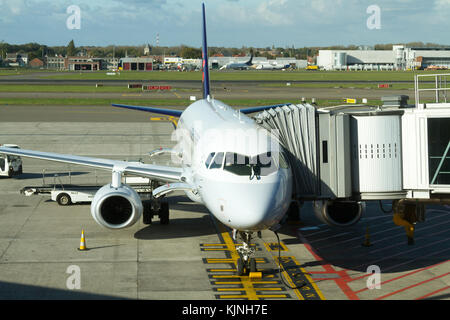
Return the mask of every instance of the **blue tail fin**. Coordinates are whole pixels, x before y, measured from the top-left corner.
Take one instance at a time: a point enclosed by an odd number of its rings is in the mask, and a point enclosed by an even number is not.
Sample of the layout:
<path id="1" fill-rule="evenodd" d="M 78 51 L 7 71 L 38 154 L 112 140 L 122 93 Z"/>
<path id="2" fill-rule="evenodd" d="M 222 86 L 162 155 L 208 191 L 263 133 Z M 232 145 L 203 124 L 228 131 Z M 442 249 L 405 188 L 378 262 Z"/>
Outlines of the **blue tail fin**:
<path id="1" fill-rule="evenodd" d="M 206 99 L 210 94 L 210 83 L 209 74 L 208 53 L 207 41 L 206 26 L 206 22 L 205 5 L 203 2 L 202 6 L 203 18 L 203 38 L 202 59 L 202 66 L 203 72 L 202 76 L 203 92 L 203 98 Z"/>

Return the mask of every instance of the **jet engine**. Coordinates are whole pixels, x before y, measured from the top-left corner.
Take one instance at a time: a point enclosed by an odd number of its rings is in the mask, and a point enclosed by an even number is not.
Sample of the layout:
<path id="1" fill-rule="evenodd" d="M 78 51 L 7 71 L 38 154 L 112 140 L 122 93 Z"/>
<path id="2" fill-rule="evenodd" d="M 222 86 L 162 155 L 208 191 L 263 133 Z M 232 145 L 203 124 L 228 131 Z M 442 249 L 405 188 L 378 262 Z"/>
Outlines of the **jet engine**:
<path id="1" fill-rule="evenodd" d="M 95 195 L 91 204 L 91 213 L 94 219 L 98 224 L 111 229 L 122 229 L 133 225 L 139 220 L 143 212 L 143 205 L 139 196 L 136 191 L 127 185 L 123 184 L 116 189 L 109 184 L 102 187 Z"/>
<path id="2" fill-rule="evenodd" d="M 339 201 L 323 200 L 321 201 L 314 201 L 313 205 L 315 214 L 318 219 L 327 224 L 331 226 L 338 227 L 347 227 L 352 225 L 358 222 L 362 215 L 363 209 L 363 205 L 361 202 L 351 201 Z"/>

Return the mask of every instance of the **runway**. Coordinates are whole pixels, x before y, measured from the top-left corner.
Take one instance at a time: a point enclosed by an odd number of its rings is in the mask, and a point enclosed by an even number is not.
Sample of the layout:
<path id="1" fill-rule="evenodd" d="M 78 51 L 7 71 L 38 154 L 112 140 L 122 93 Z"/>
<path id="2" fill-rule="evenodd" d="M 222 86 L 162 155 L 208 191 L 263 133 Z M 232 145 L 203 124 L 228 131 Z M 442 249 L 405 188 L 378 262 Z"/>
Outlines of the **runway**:
<path id="1" fill-rule="evenodd" d="M 72 182 L 96 181 L 100 185 L 110 182 L 110 173 L 36 160 L 24 159 L 24 174 L 12 179 L 0 179 L 0 299 L 99 299 L 252 300 L 272 299 L 281 300 L 335 300 L 450 299 L 449 275 L 450 257 L 449 237 L 450 209 L 446 207 L 428 208 L 426 222 L 417 225 L 415 246 L 408 246 L 403 229 L 394 225 L 390 216 L 382 213 L 376 203 L 370 203 L 361 222 L 346 230 L 336 230 L 320 223 L 313 215 L 310 204 L 305 204 L 301 214 L 301 224 L 293 225 L 285 224 L 280 231 L 281 244 L 279 248 L 275 235 L 269 231 L 263 231 L 261 239 L 256 239 L 258 267 L 263 273 L 263 278 L 255 281 L 235 275 L 236 246 L 228 229 L 214 220 L 203 206 L 191 202 L 182 193 L 170 197 L 171 220 L 169 225 L 161 225 L 157 220 L 149 226 L 140 222 L 128 229 L 117 231 L 108 230 L 97 225 L 90 215 L 90 206 L 86 204 L 61 207 L 44 196 L 25 197 L 18 192 L 22 187 L 42 184 L 42 170 L 47 181 L 53 181 L 55 173 L 73 172 Z M 171 123 L 149 121 L 150 115 L 135 111 L 115 109 L 108 106 L 74 107 L 57 106 L 53 107 L 8 106 L 0 111 L 0 143 L 18 143 L 22 148 L 107 158 L 150 161 L 145 154 L 159 147 L 171 147 L 174 143 L 171 138 L 173 127 Z M 368 268 L 374 265 L 380 268 L 380 289 L 368 289 L 372 274 Z M 82 252 L 78 250 L 81 229 L 85 229 L 88 251 Z M 80 270 L 80 288 L 72 288 L 73 265 Z M 362 247 L 368 229 L 372 246 Z M 162 157 L 155 160 L 159 164 L 170 164 L 170 157 Z M 280 275 L 277 263 L 282 263 L 284 272 Z"/>

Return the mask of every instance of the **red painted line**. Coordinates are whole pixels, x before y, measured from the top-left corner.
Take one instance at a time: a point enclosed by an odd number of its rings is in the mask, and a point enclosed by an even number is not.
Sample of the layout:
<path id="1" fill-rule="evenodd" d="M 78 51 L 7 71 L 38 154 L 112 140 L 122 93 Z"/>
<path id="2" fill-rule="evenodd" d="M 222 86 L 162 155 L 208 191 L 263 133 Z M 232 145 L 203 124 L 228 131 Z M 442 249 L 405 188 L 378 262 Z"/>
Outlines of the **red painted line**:
<path id="1" fill-rule="evenodd" d="M 380 285 L 383 285 L 393 281 L 398 280 L 405 277 L 424 271 L 435 267 L 448 262 L 449 260 L 447 260 L 434 265 L 422 268 L 394 278 L 384 281 L 381 282 Z M 360 276 L 362 277 L 352 279 L 351 281 L 362 279 L 371 275 L 372 274 L 367 274 L 369 275 Z M 355 292 L 356 293 L 358 294 L 366 290 L 368 290 L 368 288 L 364 288 L 362 289 Z"/>
<path id="2" fill-rule="evenodd" d="M 421 297 L 415 299 L 415 300 L 419 300 L 427 298 L 436 294 L 447 290 L 450 289 L 450 286 L 447 286 L 443 288 L 430 293 Z"/>
<path id="3" fill-rule="evenodd" d="M 376 300 L 381 300 L 396 294 L 410 289 L 421 285 L 429 282 L 446 276 L 450 274 L 450 272 L 448 272 L 444 274 L 439 276 L 428 279 L 418 283 L 404 288 L 393 292 L 383 296 L 376 298 Z"/>
<path id="4" fill-rule="evenodd" d="M 446 248 L 446 249 L 435 252 L 431 252 L 431 253 L 424 256 L 421 256 L 407 261 L 403 263 L 388 267 L 383 270 L 383 272 L 384 274 L 386 270 L 389 270 L 395 268 L 404 264 L 410 263 L 416 260 L 421 259 L 438 254 L 450 250 L 450 248 Z M 450 260 L 446 260 L 437 264 L 427 267 L 423 268 L 425 269 L 423 270 L 437 266 L 441 264 L 449 262 Z M 362 276 L 354 278 L 353 279 L 349 281 L 359 280 L 370 276 L 370 274 Z M 418 269 L 419 271 L 423 269 Z"/>
<path id="5" fill-rule="evenodd" d="M 327 273 L 334 273 L 339 275 L 339 278 L 333 279 L 338 286 L 345 295 L 351 300 L 359 300 L 359 298 L 354 292 L 347 284 L 347 279 L 350 278 L 345 270 L 341 271 L 337 271 L 333 268 L 331 264 L 327 263 L 326 264 L 325 260 L 318 255 L 309 243 L 307 239 L 297 230 L 297 234 L 300 240 L 301 240 L 305 247 L 312 255 L 316 260 L 324 262 L 322 266 Z"/>

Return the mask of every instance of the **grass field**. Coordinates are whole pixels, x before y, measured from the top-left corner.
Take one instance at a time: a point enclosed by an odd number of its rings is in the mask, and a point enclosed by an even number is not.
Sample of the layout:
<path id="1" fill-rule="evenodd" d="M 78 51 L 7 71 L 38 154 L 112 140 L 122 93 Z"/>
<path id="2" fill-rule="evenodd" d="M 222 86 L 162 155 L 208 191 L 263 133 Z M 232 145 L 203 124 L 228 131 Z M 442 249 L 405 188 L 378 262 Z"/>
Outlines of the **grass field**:
<path id="1" fill-rule="evenodd" d="M 248 71 L 211 71 L 211 80 L 214 81 L 312 81 L 333 82 L 378 82 L 403 81 L 414 82 L 414 74 L 433 74 L 428 71 L 352 71 L 345 72 L 337 71 L 269 71 L 250 70 Z M 65 74 L 52 75 L 48 75 L 41 77 L 47 79 L 72 80 L 137 80 L 172 81 L 176 80 L 193 81 L 201 81 L 201 72 L 183 72 L 169 71 L 140 72 L 132 71 L 120 72 L 113 76 L 106 75 L 106 72 L 85 72 L 81 73 L 69 72 Z M 441 71 L 438 73 L 450 73 L 450 71 Z"/>
<path id="2" fill-rule="evenodd" d="M 103 86 L 97 87 L 94 85 L 34 85 L 22 84 L 0 84 L 0 92 L 56 92 L 79 93 L 137 93 L 142 92 L 142 89 L 136 88 L 129 89 L 125 86 Z"/>
<path id="3" fill-rule="evenodd" d="M 51 70 L 31 69 L 21 68 L 13 69 L 9 68 L 3 69 L 0 68 L 0 76 L 11 76 L 28 74 L 41 72 L 45 71 L 46 72 L 58 72 L 55 70 Z"/>

